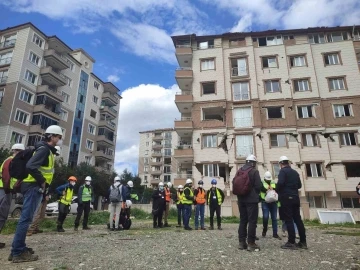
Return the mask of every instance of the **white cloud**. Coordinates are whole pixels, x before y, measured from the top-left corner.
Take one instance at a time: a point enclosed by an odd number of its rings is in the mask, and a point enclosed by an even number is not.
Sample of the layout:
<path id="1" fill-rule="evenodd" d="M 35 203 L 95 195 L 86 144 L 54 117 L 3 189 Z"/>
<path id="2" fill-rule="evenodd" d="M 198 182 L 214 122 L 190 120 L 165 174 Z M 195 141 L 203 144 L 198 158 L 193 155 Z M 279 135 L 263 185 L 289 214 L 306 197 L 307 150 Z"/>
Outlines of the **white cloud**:
<path id="1" fill-rule="evenodd" d="M 91 43 L 92 46 L 97 47 L 100 45 L 101 45 L 102 41 L 101 43 L 101 40 L 96 38 L 97 39 L 93 39 Z"/>
<path id="2" fill-rule="evenodd" d="M 107 81 L 114 83 L 118 82 L 120 79 L 117 75 L 110 75 L 107 77 Z"/>
<path id="3" fill-rule="evenodd" d="M 158 85 L 146 84 L 148 85 L 143 84 L 126 90 L 121 94 L 123 98 L 120 102 L 120 107 L 117 137 L 117 145 L 115 161 L 116 164 L 115 169 L 119 172 L 125 165 L 132 168 L 137 167 L 139 151 L 139 132 L 161 128 L 173 128 L 175 118 L 179 116 L 178 110 L 174 102 L 175 98 L 175 93 L 180 90 L 176 84 L 167 89 Z"/>

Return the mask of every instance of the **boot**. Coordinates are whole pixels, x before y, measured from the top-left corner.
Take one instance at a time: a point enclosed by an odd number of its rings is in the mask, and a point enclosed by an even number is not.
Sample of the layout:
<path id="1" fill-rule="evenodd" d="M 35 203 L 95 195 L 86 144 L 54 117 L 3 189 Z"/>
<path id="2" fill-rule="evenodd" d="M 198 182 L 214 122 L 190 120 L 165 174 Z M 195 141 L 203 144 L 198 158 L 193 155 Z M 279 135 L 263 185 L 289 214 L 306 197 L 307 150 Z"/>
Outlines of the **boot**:
<path id="1" fill-rule="evenodd" d="M 267 230 L 263 229 L 262 233 L 262 237 L 266 237 Z"/>
<path id="2" fill-rule="evenodd" d="M 297 248 L 302 249 L 308 249 L 307 244 L 306 242 L 299 242 L 295 244 Z"/>
<path id="3" fill-rule="evenodd" d="M 280 247 L 283 249 L 297 250 L 297 246 L 294 244 L 288 242 L 283 245 Z"/>
<path id="4" fill-rule="evenodd" d="M 222 228 L 220 224 L 218 227 L 218 230 L 222 230 Z"/>
<path id="5" fill-rule="evenodd" d="M 212 224 L 209 229 L 212 230 L 214 230 L 214 226 Z"/>
<path id="6" fill-rule="evenodd" d="M 273 238 L 280 240 L 281 240 L 281 237 L 277 234 L 272 236 L 274 237 Z"/>
<path id="7" fill-rule="evenodd" d="M 91 228 L 87 226 L 85 226 L 84 225 L 83 230 L 91 230 Z"/>
<path id="8" fill-rule="evenodd" d="M 58 225 L 57 227 L 57 231 L 60 232 L 65 232 L 65 231 L 62 226 L 63 225 Z"/>
<path id="9" fill-rule="evenodd" d="M 239 249 L 241 250 L 245 250 L 249 247 L 248 246 L 246 242 L 247 241 L 240 241 L 239 244 Z"/>
<path id="10" fill-rule="evenodd" d="M 25 248 L 32 254 L 34 254 L 35 253 L 33 249 L 31 248 Z M 8 261 L 12 261 L 13 257 L 11 253 L 8 258 Z"/>
<path id="11" fill-rule="evenodd" d="M 251 252 L 256 251 L 260 251 L 260 247 L 255 243 L 249 243 L 247 249 L 247 250 Z"/>
<path id="12" fill-rule="evenodd" d="M 27 249 L 19 255 L 17 256 L 13 256 L 12 261 L 14 263 L 29 262 L 38 260 L 38 255 L 34 255 Z"/>

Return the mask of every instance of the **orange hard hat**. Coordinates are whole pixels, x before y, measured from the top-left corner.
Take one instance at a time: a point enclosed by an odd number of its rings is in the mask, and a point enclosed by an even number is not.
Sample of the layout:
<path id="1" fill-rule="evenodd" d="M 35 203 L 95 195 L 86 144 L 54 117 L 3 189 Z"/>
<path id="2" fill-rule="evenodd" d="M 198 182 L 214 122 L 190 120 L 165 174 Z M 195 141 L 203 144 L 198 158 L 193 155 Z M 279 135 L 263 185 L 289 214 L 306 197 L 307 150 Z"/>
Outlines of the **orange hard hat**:
<path id="1" fill-rule="evenodd" d="M 77 178 L 74 176 L 70 176 L 68 179 L 68 181 L 77 181 Z"/>

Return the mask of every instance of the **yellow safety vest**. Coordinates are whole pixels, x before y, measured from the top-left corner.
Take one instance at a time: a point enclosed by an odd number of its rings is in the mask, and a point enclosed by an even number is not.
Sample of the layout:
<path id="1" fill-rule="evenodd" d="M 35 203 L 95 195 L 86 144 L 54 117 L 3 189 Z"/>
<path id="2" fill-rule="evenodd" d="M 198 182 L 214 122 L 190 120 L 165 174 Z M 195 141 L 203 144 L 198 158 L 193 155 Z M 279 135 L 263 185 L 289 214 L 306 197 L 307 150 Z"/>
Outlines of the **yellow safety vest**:
<path id="1" fill-rule="evenodd" d="M 264 181 L 263 180 L 263 185 L 265 189 L 268 189 L 269 188 L 269 184 Z M 260 195 L 263 200 L 265 200 L 266 194 L 265 192 L 261 192 Z M 276 183 L 272 181 L 271 182 L 270 184 L 273 189 L 277 188 L 276 187 Z"/>
<path id="2" fill-rule="evenodd" d="M 92 197 L 92 190 L 89 186 L 89 188 L 84 185 L 82 193 L 82 201 L 85 202 L 91 201 Z"/>
<path id="3" fill-rule="evenodd" d="M 39 170 L 45 179 L 47 184 L 49 184 L 50 185 L 53 179 L 54 173 L 55 158 L 53 153 L 49 149 L 50 153 L 48 157 L 48 165 L 46 166 L 41 166 L 39 169 Z M 23 182 L 29 183 L 36 182 L 35 178 L 33 178 L 29 173 L 28 177 L 23 180 Z M 35 151 L 34 154 L 36 153 Z"/>
<path id="4" fill-rule="evenodd" d="M 222 201 L 222 197 L 220 192 L 219 192 L 218 188 L 216 188 L 216 192 L 218 203 L 218 205 L 221 205 Z M 210 194 L 208 197 L 208 204 L 210 205 L 211 196 Z M 207 192 L 210 192 L 211 195 L 211 193 L 211 189 Z"/>
<path id="5" fill-rule="evenodd" d="M 182 199 L 182 204 L 191 204 L 189 205 L 193 204 L 193 200 L 188 200 L 185 195 L 185 190 L 188 189 L 189 189 L 190 193 L 190 196 L 194 196 L 193 193 L 193 191 L 188 187 L 187 186 L 184 190 L 183 196 Z"/>
<path id="6" fill-rule="evenodd" d="M 176 204 L 178 204 L 182 203 L 184 195 L 184 192 L 180 193 L 181 192 L 177 192 L 177 200 Z"/>
<path id="7" fill-rule="evenodd" d="M 13 159 L 14 156 L 11 156 L 9 157 L 4 161 L 0 167 L 0 174 L 2 173 L 3 167 L 6 161 L 10 160 L 8 159 Z M 10 189 L 13 189 L 14 184 L 18 181 L 16 180 L 18 179 L 12 178 L 10 180 Z M 1 176 L 0 178 L 0 188 L 3 188 L 4 186 Z"/>
<path id="8" fill-rule="evenodd" d="M 74 189 L 73 188 L 67 187 L 65 190 L 65 195 L 61 197 L 60 202 L 66 205 L 70 205 L 72 201 L 73 193 Z"/>

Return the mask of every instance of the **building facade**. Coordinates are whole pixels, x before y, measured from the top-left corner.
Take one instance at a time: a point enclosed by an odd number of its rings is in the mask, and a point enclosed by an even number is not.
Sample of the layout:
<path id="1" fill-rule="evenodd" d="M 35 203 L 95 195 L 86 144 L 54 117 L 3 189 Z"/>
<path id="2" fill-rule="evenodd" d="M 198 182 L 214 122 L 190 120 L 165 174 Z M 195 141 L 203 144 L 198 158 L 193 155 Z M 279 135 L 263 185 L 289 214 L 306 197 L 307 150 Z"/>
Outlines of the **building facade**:
<path id="1" fill-rule="evenodd" d="M 28 146 L 34 146 L 37 141 L 41 140 L 45 130 L 48 126 L 56 124 L 62 127 L 64 132 L 61 157 L 72 166 L 85 162 L 107 170 L 113 170 L 118 116 L 121 96 L 119 94 L 119 89 L 110 82 L 104 82 L 92 72 L 95 61 L 91 56 L 82 49 L 72 49 L 56 36 L 48 36 L 30 23 L 0 30 L 0 146 L 9 147 L 15 143 L 22 143 Z"/>
<path id="2" fill-rule="evenodd" d="M 255 154 L 259 162 L 258 168 L 262 176 L 268 169 L 276 179 L 279 171 L 278 158 L 283 155 L 287 155 L 300 175 L 303 186 L 300 192 L 301 200 L 310 206 L 310 212 L 315 208 L 360 208 L 359 200 L 354 188 L 360 181 L 360 87 L 359 65 L 360 61 L 360 26 L 351 27 L 317 28 L 241 33 L 228 33 L 220 35 L 206 36 L 186 35 L 172 37 L 176 50 L 176 56 L 180 66 L 176 71 L 176 79 L 181 91 L 175 98 L 175 102 L 181 114 L 181 119 L 175 121 L 175 130 L 180 138 L 189 142 L 191 149 L 176 149 L 174 155 L 182 169 L 187 165 L 195 180 L 203 178 L 207 187 L 212 178 L 217 177 L 230 195 L 231 182 L 238 168 L 243 165 L 248 154 Z M 177 179 L 177 183 L 183 183 L 185 178 Z"/>

